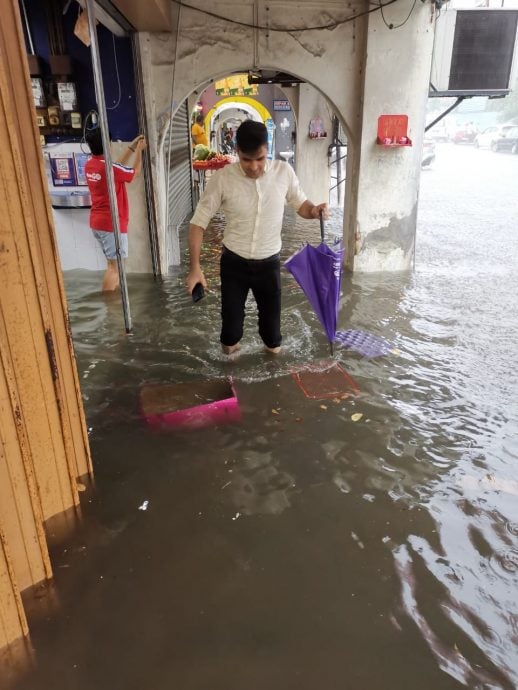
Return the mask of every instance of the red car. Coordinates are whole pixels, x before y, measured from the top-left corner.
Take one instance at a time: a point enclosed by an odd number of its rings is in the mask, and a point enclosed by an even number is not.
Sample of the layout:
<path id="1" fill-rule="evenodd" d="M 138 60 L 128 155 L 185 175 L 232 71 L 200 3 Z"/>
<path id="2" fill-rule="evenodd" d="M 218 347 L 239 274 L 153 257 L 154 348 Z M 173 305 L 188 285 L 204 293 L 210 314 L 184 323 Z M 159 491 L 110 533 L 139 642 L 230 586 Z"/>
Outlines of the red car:
<path id="1" fill-rule="evenodd" d="M 453 135 L 451 140 L 456 144 L 465 143 L 471 144 L 475 142 L 476 137 L 478 133 L 476 129 L 471 123 L 458 129 Z"/>

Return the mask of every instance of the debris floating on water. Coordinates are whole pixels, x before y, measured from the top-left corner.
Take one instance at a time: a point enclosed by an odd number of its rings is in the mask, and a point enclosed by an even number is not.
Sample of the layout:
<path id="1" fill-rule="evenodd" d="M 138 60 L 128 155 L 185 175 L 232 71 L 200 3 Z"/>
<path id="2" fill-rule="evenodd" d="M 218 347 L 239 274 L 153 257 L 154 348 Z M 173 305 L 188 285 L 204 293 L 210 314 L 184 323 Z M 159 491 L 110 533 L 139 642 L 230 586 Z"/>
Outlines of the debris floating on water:
<path id="1" fill-rule="evenodd" d="M 356 422 L 363 418 L 363 413 L 355 413 L 351 415 L 352 422 Z"/>
<path id="2" fill-rule="evenodd" d="M 363 543 L 355 532 L 351 532 L 351 536 L 354 541 L 358 544 L 359 548 L 364 549 L 365 549 L 365 547 Z"/>
<path id="3" fill-rule="evenodd" d="M 238 511 L 234 517 L 232 517 L 233 522 L 234 521 L 236 520 L 240 517 L 240 513 Z"/>
<path id="4" fill-rule="evenodd" d="M 139 507 L 138 509 L 144 511 L 146 511 L 148 507 L 149 503 L 148 499 L 147 501 L 146 499 Z"/>

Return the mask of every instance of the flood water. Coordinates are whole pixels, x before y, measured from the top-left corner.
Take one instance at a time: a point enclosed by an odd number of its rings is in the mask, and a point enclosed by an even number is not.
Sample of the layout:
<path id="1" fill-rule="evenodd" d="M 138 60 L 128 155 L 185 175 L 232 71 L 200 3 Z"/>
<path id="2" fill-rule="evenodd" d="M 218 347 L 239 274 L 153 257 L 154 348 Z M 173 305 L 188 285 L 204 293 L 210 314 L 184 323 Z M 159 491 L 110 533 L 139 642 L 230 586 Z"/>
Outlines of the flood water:
<path id="1" fill-rule="evenodd" d="M 128 278 L 135 333 L 125 337 L 119 301 L 99 297 L 100 274 L 75 271 L 65 277 L 96 478 L 96 488 L 82 494 L 83 522 L 71 537 L 53 547 L 53 606 L 33 603 L 32 636 L 36 667 L 15 686 L 21 690 L 262 690 L 266 689 L 387 690 L 509 689 L 518 687 L 518 351 L 517 277 L 518 157 L 443 144 L 432 169 L 422 173 L 415 272 L 395 275 L 355 275 L 344 280 L 339 327 L 363 329 L 386 338 L 400 351 L 372 360 L 339 348 L 335 356 L 362 390 L 355 398 L 308 399 L 290 376 L 294 367 L 330 359 L 324 334 L 292 278 L 284 274 L 283 355 L 276 359 L 262 354 L 251 304 L 241 354 L 230 362 L 220 353 L 217 284 L 217 228 L 207 238 L 204 255 L 213 292 L 195 307 L 183 293 L 183 272 L 156 283 L 146 275 Z M 241 422 L 194 430 L 149 428 L 139 411 L 140 389 L 149 384 L 223 379 L 232 376 L 241 409 Z M 286 217 L 285 257 L 306 239 L 318 239 L 318 225 Z M 339 213 L 335 210 L 328 230 L 339 232 Z"/>

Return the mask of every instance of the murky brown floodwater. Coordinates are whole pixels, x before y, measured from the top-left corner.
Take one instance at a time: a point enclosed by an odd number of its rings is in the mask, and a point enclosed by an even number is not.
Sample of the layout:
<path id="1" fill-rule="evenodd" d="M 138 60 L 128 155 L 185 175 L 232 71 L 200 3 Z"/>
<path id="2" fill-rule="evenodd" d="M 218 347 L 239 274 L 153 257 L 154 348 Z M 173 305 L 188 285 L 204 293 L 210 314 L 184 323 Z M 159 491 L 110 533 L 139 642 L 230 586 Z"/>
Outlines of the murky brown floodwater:
<path id="1" fill-rule="evenodd" d="M 435 169 L 423 172 L 416 270 L 412 275 L 357 275 L 345 282 L 340 326 L 366 329 L 392 340 L 401 352 L 370 361 L 340 349 L 335 357 L 357 381 L 362 393 L 353 400 L 323 401 L 306 399 L 289 374 L 293 366 L 328 358 L 328 348 L 318 324 L 291 278 L 284 276 L 284 355 L 275 361 L 262 355 L 251 313 L 240 358 L 228 363 L 219 352 L 219 306 L 215 293 L 194 307 L 184 295 L 180 274 L 155 285 L 147 275 L 129 277 L 135 333 L 124 337 L 119 303 L 98 296 L 99 275 L 73 271 L 66 279 L 96 475 L 97 489 L 84 499 L 84 524 L 71 540 L 54 548 L 56 606 L 33 617 L 32 632 L 37 668 L 17 685 L 18 690 L 245 690 L 283 689 L 420 690 L 514 688 L 518 686 L 518 325 L 516 293 L 518 158 L 447 145 L 439 148 Z M 242 410 L 242 423 L 194 431 L 153 432 L 138 415 L 138 390 L 146 382 L 180 382 L 233 375 Z M 319 227 L 288 219 L 285 255 Z M 214 278 L 218 250 L 210 240 L 205 249 Z"/>

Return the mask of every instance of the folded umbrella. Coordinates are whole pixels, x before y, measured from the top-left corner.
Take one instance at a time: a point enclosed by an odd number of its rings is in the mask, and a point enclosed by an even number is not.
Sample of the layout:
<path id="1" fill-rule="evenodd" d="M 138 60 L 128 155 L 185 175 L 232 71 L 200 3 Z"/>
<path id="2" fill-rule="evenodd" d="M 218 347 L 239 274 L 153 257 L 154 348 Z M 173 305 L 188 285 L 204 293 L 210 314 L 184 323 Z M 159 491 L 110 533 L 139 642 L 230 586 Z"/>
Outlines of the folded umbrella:
<path id="1" fill-rule="evenodd" d="M 324 220 L 320 211 L 320 232 L 321 242 L 317 247 L 307 244 L 296 252 L 283 264 L 292 275 L 303 290 L 325 331 L 333 355 L 333 343 L 336 342 L 367 357 L 377 357 L 394 351 L 392 345 L 384 339 L 365 331 L 350 330 L 337 332 L 338 311 L 342 281 L 342 270 L 345 249 L 339 239 L 331 246 L 324 243 Z"/>
<path id="2" fill-rule="evenodd" d="M 304 246 L 290 257 L 284 264 L 285 268 L 291 273 L 304 292 L 323 327 L 328 339 L 332 354 L 336 333 L 344 252 L 343 243 L 339 239 L 331 246 L 324 243 L 324 224 L 322 212 L 320 214 L 321 242 L 317 247 L 308 244 Z"/>

